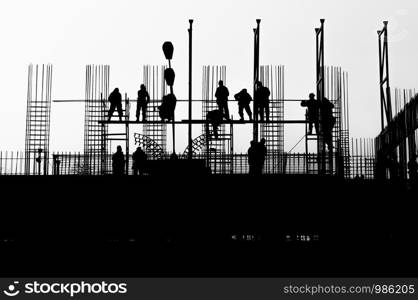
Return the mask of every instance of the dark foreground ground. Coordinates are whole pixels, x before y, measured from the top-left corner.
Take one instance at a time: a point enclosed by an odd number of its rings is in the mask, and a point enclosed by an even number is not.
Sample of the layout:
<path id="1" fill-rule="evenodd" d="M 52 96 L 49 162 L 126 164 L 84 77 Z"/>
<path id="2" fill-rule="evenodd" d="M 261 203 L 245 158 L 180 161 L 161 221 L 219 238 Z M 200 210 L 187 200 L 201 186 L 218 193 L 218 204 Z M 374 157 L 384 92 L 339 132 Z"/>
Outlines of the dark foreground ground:
<path id="1" fill-rule="evenodd" d="M 146 178 L 132 177 L 0 177 L 1 200 L 0 247 L 0 276 L 234 276 L 277 276 L 292 277 L 315 276 L 418 276 L 417 213 L 414 204 L 417 200 L 417 193 L 392 183 L 360 182 L 344 181 L 334 178 L 298 176 L 269 176 L 255 177 L 237 176 L 153 177 Z"/>

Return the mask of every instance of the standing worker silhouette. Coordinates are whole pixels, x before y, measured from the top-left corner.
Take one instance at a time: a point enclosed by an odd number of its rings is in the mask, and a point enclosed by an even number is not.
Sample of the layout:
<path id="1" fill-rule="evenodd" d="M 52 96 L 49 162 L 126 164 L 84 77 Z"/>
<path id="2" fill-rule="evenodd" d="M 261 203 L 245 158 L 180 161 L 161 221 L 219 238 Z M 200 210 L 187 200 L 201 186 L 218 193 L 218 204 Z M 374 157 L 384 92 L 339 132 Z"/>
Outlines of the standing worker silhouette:
<path id="1" fill-rule="evenodd" d="M 230 121 L 230 118 L 228 106 L 228 100 L 229 92 L 227 88 L 223 85 L 223 81 L 221 80 L 220 79 L 219 84 L 219 85 L 216 91 L 215 96 L 217 100 L 216 101 L 219 109 L 223 114 L 226 120 Z"/>
<path id="2" fill-rule="evenodd" d="M 269 121 L 269 102 L 270 90 L 266 87 L 264 87 L 260 81 L 257 81 L 256 86 L 254 97 L 254 101 L 256 102 L 256 114 L 259 114 L 260 120 L 260 121 L 264 121 L 264 114 L 266 117 L 266 121 Z"/>
<path id="3" fill-rule="evenodd" d="M 123 175 L 124 173 L 125 162 L 125 158 L 123 152 L 122 153 L 122 148 L 119 144 L 117 147 L 117 152 L 113 154 L 112 159 L 113 174 L 116 175 Z"/>
<path id="4" fill-rule="evenodd" d="M 336 120 L 333 114 L 332 110 L 334 106 L 331 101 L 330 102 L 327 98 L 323 98 L 323 100 L 320 106 L 320 111 L 322 120 L 322 129 L 324 141 L 327 145 L 328 146 L 328 150 L 331 151 L 333 147 L 332 140 L 332 131 L 336 122 Z"/>
<path id="5" fill-rule="evenodd" d="M 148 93 L 144 84 L 141 84 L 140 89 L 138 92 L 137 105 L 136 115 L 136 119 L 137 123 L 139 120 L 140 112 L 142 109 L 142 121 L 146 121 L 147 107 L 150 101 L 150 98 L 149 93 Z"/>
<path id="6" fill-rule="evenodd" d="M 115 109 L 117 109 L 119 117 L 119 120 L 122 121 L 122 97 L 120 93 L 118 88 L 115 88 L 113 92 L 109 95 L 108 101 L 109 101 L 111 105 L 108 114 L 108 121 L 110 121 Z"/>
<path id="7" fill-rule="evenodd" d="M 132 157 L 133 163 L 132 168 L 134 172 L 134 175 L 138 175 L 138 173 L 141 175 L 143 175 L 146 163 L 147 158 L 146 154 L 142 149 L 141 147 L 138 147 L 136 151 L 133 153 Z"/>
<path id="8" fill-rule="evenodd" d="M 250 102 L 252 101 L 252 97 L 248 94 L 247 89 L 242 89 L 239 93 L 235 94 L 234 97 L 238 102 L 238 106 L 239 110 L 240 121 L 244 121 L 244 108 L 248 116 L 250 121 L 252 121 L 252 114 L 250 106 Z"/>
<path id="9" fill-rule="evenodd" d="M 309 95 L 309 100 L 305 100 L 301 102 L 301 106 L 303 107 L 307 107 L 307 120 L 309 124 L 309 130 L 308 134 L 311 135 L 313 129 L 313 125 L 315 125 L 315 131 L 317 135 L 319 132 L 319 104 L 317 100 L 315 98 L 315 94 L 311 93 Z"/>
<path id="10" fill-rule="evenodd" d="M 256 174 L 256 169 L 257 151 L 257 144 L 254 140 L 250 142 L 250 146 L 248 150 L 248 158 L 249 170 L 249 174 Z"/>

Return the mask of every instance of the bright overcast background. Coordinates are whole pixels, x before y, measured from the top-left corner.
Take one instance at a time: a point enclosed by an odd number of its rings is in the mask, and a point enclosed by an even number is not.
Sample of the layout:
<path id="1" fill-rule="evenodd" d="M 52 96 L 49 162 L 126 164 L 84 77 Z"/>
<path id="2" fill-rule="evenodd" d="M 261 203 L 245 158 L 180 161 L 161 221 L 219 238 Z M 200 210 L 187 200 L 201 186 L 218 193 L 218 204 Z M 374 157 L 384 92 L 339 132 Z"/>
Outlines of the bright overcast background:
<path id="1" fill-rule="evenodd" d="M 315 89 L 315 27 L 319 26 L 319 18 L 325 18 L 325 64 L 340 66 L 349 73 L 351 137 L 375 137 L 379 131 L 380 121 L 377 30 L 382 28 L 384 19 L 389 21 L 390 63 L 391 87 L 417 88 L 418 52 L 418 0 L 266 0 L 248 1 L 210 0 L 145 1 L 131 0 L 1 0 L 0 5 L 0 33 L 1 37 L 0 74 L 1 95 L 0 150 L 22 150 L 24 146 L 26 101 L 27 67 L 29 63 L 52 63 L 54 68 L 53 81 L 53 99 L 82 99 L 84 95 L 85 64 L 109 64 L 111 68 L 111 87 L 117 87 L 134 99 L 142 74 L 142 65 L 166 63 L 160 47 L 165 40 L 171 40 L 175 47 L 173 66 L 176 72 L 175 92 L 178 98 L 187 99 L 188 19 L 194 18 L 194 98 L 201 97 L 201 65 L 227 65 L 228 86 L 232 94 L 251 85 L 253 60 L 253 29 L 256 18 L 261 18 L 261 64 L 285 65 L 285 98 L 302 98 Z M 83 104 L 53 103 L 52 110 L 51 149 L 62 151 L 82 151 L 83 135 Z M 303 129 L 286 128 L 286 149 L 290 148 L 304 133 Z M 303 109 L 289 108 L 286 119 L 300 119 L 303 115 Z M 237 140 L 245 146 L 251 136 L 243 132 Z M 178 140 L 180 152 L 186 147 L 186 138 Z M 235 103 L 230 105 L 232 113 L 238 118 Z M 200 135 L 200 128 L 196 127 L 194 136 Z"/>

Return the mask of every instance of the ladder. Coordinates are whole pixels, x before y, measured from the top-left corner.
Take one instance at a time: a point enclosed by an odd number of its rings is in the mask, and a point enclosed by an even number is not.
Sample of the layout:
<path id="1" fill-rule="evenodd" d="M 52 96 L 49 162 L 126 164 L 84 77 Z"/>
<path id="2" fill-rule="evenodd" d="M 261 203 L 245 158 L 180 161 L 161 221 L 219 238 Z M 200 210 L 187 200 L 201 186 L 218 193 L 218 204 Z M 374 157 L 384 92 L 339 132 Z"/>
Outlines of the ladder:
<path id="1" fill-rule="evenodd" d="M 109 128 L 104 135 L 106 145 L 108 143 L 116 142 L 119 144 L 121 143 L 125 145 L 125 174 L 129 174 L 130 167 L 130 163 L 129 156 L 130 158 L 129 141 L 129 125 L 127 121 L 125 124 L 114 124 L 115 128 L 117 126 L 118 130 L 110 132 Z M 122 120 L 129 121 L 130 117 L 130 101 L 126 93 L 125 95 L 124 107 L 122 105 Z M 112 153 L 109 153 L 105 159 L 105 162 L 101 162 L 106 166 L 104 170 L 105 174 L 112 174 Z M 111 120 L 115 118 L 120 119 L 116 110 L 111 118 Z M 107 117 L 107 111 L 103 111 L 103 116 Z M 103 121 L 102 126 L 106 126 L 106 125 Z M 106 124 L 110 127 L 112 123 Z M 108 148 L 111 149 L 111 147 Z"/>
<path id="2" fill-rule="evenodd" d="M 309 128 L 308 115 L 306 110 L 306 119 L 307 121 L 305 125 L 305 164 L 306 174 L 316 174 L 329 175 L 332 173 L 332 169 L 330 165 L 330 162 L 332 158 L 332 152 L 327 151 L 325 152 L 319 151 L 320 147 L 322 148 L 323 143 L 324 143 L 322 134 L 315 131 L 315 134 L 309 133 Z M 320 123 L 318 128 L 321 128 Z M 313 151 L 310 149 L 316 149 Z"/>
<path id="3" fill-rule="evenodd" d="M 209 126 L 208 134 L 204 134 L 205 140 L 205 149 L 207 160 L 207 166 L 210 167 L 213 173 L 217 173 L 224 174 L 233 172 L 233 160 L 232 156 L 233 150 L 233 126 L 234 125 L 230 124 L 230 131 L 227 133 L 225 124 L 221 124 L 218 129 L 218 138 L 215 138 L 212 126 L 209 124 L 204 124 Z"/>

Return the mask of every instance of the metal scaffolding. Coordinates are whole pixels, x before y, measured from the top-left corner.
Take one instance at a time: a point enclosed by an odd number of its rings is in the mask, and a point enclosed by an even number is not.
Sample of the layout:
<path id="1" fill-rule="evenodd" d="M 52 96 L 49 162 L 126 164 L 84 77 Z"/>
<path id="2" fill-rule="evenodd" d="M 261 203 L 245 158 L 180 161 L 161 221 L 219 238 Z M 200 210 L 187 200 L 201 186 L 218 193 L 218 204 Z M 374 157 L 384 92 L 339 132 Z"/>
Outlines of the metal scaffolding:
<path id="1" fill-rule="evenodd" d="M 270 155 L 269 156 L 274 160 L 265 161 L 264 173 L 277 173 L 283 170 L 283 161 L 274 159 L 275 158 L 284 153 L 284 124 L 275 122 L 276 121 L 284 121 L 284 66 L 261 66 L 259 73 L 260 78 L 259 79 L 262 84 L 269 89 L 271 93 L 269 102 L 270 120 L 274 122 L 261 123 L 260 130 L 261 138 L 265 138 L 267 151 Z"/>
<path id="2" fill-rule="evenodd" d="M 341 176 L 346 178 L 350 178 L 350 140 L 349 129 L 348 106 L 348 74 L 339 67 L 331 66 L 324 66 L 324 76 L 319 80 L 324 82 L 323 86 L 324 90 L 321 97 L 328 99 L 334 106 L 332 113 L 335 119 L 335 124 L 332 130 L 332 150 L 325 151 L 325 144 L 322 129 L 322 122 L 321 113 L 319 113 L 319 133 L 311 134 L 308 133 L 308 124 L 306 124 L 306 135 L 305 143 L 306 153 L 313 153 L 313 149 L 317 149 L 317 156 L 307 156 L 306 165 L 307 174 L 324 174 Z"/>
<path id="3" fill-rule="evenodd" d="M 207 165 L 211 168 L 213 173 L 228 173 L 232 172 L 232 167 L 233 163 L 231 155 L 233 152 L 233 127 L 232 123 L 228 123 L 229 131 L 227 131 L 227 124 L 224 123 L 219 126 L 218 131 L 218 139 L 215 138 L 212 127 L 209 123 L 202 124 L 202 136 L 204 136 L 203 151 L 206 155 L 207 159 Z M 206 120 L 207 113 L 218 108 L 215 97 L 215 92 L 219 81 L 222 80 L 226 86 L 227 85 L 226 76 L 226 66 L 203 66 L 202 89 L 202 97 L 203 101 L 202 106 L 202 119 Z"/>
<path id="4" fill-rule="evenodd" d="M 418 129 L 418 95 L 416 91 L 408 90 L 397 90 L 395 92 L 395 110 L 396 114 L 393 118 L 375 140 L 376 154 L 378 161 L 377 172 L 376 176 L 380 178 L 389 178 L 393 179 L 398 178 L 406 179 L 410 177 L 408 170 L 408 163 L 416 157 L 417 153 Z"/>
<path id="5" fill-rule="evenodd" d="M 383 131 L 385 125 L 390 123 L 392 119 L 392 109 L 391 96 L 389 76 L 389 65 L 388 42 L 388 27 L 387 29 L 388 22 L 385 20 L 383 29 L 378 31 L 379 61 L 379 77 L 380 93 L 381 115 L 381 127 Z M 383 35 L 383 41 L 381 40 Z"/>
<path id="6" fill-rule="evenodd" d="M 317 92 L 316 96 L 321 106 L 324 101 L 325 93 L 325 77 L 324 42 L 324 25 L 325 19 L 320 19 L 321 24 L 319 28 L 315 28 L 316 38 L 316 88 Z M 321 113 L 319 113 L 319 131 L 314 138 L 316 138 L 317 146 L 317 152 L 318 156 L 315 163 L 318 165 L 318 170 L 319 174 L 327 174 L 326 153 L 326 145 L 322 134 L 322 120 Z M 308 165 L 312 165 L 312 163 L 308 161 Z M 332 162 L 332 158 L 328 161 Z"/>
<path id="7" fill-rule="evenodd" d="M 110 66 L 106 65 L 86 65 L 85 97 L 85 110 L 84 133 L 84 173 L 87 175 L 102 175 L 108 173 L 110 161 L 106 158 L 109 150 L 108 131 L 108 124 L 99 124 L 99 121 L 106 119 L 108 108 L 107 101 L 109 94 Z"/>
<path id="8" fill-rule="evenodd" d="M 350 148 L 349 141 L 350 143 L 348 123 L 348 96 L 347 91 L 348 85 L 346 81 L 348 74 L 339 67 L 332 66 L 330 67 L 326 67 L 325 74 L 326 84 L 325 97 L 329 99 L 334 106 L 333 115 L 336 121 L 332 131 L 332 141 L 333 147 L 332 156 L 330 156 L 331 161 L 328 164 L 327 168 L 330 174 L 347 177 L 350 177 L 349 170 L 349 150 Z"/>
<path id="9" fill-rule="evenodd" d="M 264 173 L 269 174 L 298 173 L 333 175 L 349 178 L 353 175 L 350 171 L 351 166 L 348 109 L 348 74 L 339 67 L 325 66 L 324 51 L 324 18 L 316 31 L 316 94 L 318 101 L 319 130 L 314 134 L 308 134 L 308 120 L 284 120 L 284 105 L 286 101 L 302 101 L 306 99 L 284 99 L 284 66 L 260 65 L 260 22 L 258 18 L 254 32 L 254 84 L 259 81 L 271 91 L 269 104 L 270 116 L 268 121 L 259 121 L 256 113 L 257 109 L 253 109 L 254 119 L 249 121 L 223 120 L 218 129 L 218 138 L 215 137 L 212 124 L 207 119 L 208 112 L 219 109 L 215 94 L 220 79 L 227 85 L 226 66 L 203 66 L 202 87 L 202 98 L 192 102 L 201 104 L 202 114 L 200 119 L 192 119 L 191 108 L 191 52 L 189 58 L 189 100 L 178 99 L 179 104 L 188 103 L 188 119 L 172 120 L 173 132 L 173 145 L 175 145 L 174 125 L 187 125 L 189 129 L 186 152 L 178 158 L 205 159 L 213 173 L 226 174 L 241 172 L 248 168 L 246 155 L 234 153 L 234 127 L 249 124 L 253 130 L 253 139 L 258 142 L 260 137 L 266 140 L 267 153 L 264 166 Z M 56 163 L 71 164 L 77 160 L 76 169 L 78 174 L 99 175 L 111 173 L 112 142 L 125 143 L 126 173 L 130 172 L 130 126 L 137 126 L 142 130 L 133 135 L 135 144 L 143 147 L 150 160 L 160 160 L 167 159 L 167 123 L 160 120 L 159 109 L 163 97 L 168 91 L 165 75 L 166 66 L 145 65 L 142 69 L 142 82 L 146 87 L 150 96 L 146 121 L 133 121 L 130 117 L 131 102 L 126 94 L 122 109 L 123 115 L 120 120 L 108 119 L 108 106 L 110 71 L 109 65 L 87 65 L 86 69 L 85 100 L 62 100 L 66 102 L 85 102 L 84 153 L 75 160 L 70 156 L 54 158 L 54 172 Z M 49 131 L 52 67 L 42 67 L 41 76 L 36 66 L 35 83 L 33 83 L 33 67 L 29 66 L 28 85 L 28 111 L 27 115 L 25 169 L 27 173 L 36 171 L 36 162 L 38 162 L 38 173 L 41 173 L 41 160 L 44 164 L 43 173 L 48 175 L 49 147 Z M 284 124 L 306 124 L 305 145 L 305 154 L 284 153 Z M 388 149 L 397 152 L 403 165 L 416 149 L 416 142 L 409 131 L 406 142 L 400 142 L 393 148 L 395 134 L 391 132 L 389 138 L 384 131 L 376 148 L 387 154 Z M 391 112 L 389 83 L 387 64 L 387 21 L 383 30 L 379 32 L 379 45 L 381 80 L 381 91 L 388 93 L 382 101 L 382 106 Z M 324 135 L 325 118 L 321 111 L 326 97 L 334 106 L 332 113 L 336 124 L 332 127 L 331 144 L 327 149 L 328 137 Z M 202 127 L 202 134 L 190 143 L 192 123 Z M 405 106 L 407 97 L 397 90 L 395 100 L 397 110 L 398 102 L 403 101 Z M 191 48 L 191 21 L 188 35 Z M 235 102 L 232 96 L 235 92 L 231 92 L 229 104 Z M 384 44 L 382 49 L 380 40 L 383 35 Z M 406 176 L 406 166 L 401 172 Z M 401 119 L 409 120 L 410 116 Z M 303 142 L 303 136 L 298 143 Z"/>
<path id="10" fill-rule="evenodd" d="M 25 152 L 25 175 L 35 174 L 42 175 L 48 175 L 48 162 L 49 152 L 50 130 L 51 99 L 52 87 L 52 65 L 48 65 L 37 66 L 29 65 L 28 70 L 27 104 L 26 119 Z"/>
<path id="11" fill-rule="evenodd" d="M 317 157 L 307 155 L 306 166 L 307 173 L 316 173 L 324 175 L 336 175 L 348 178 L 350 175 L 350 166 L 349 151 L 350 147 L 348 109 L 348 74 L 339 67 L 331 66 L 325 66 L 324 53 L 324 26 L 325 20 L 321 19 L 321 26 L 315 29 L 316 39 L 316 76 L 317 100 L 319 103 L 318 125 L 319 129 L 314 135 L 308 133 L 308 123 L 306 126 L 306 153 L 311 153 L 310 149 L 312 144 L 316 145 L 317 153 Z M 333 105 L 332 115 L 335 119 L 335 123 L 331 135 L 332 147 L 327 152 L 324 134 L 322 108 L 326 97 Z"/>
<path id="12" fill-rule="evenodd" d="M 147 109 L 147 123 L 144 124 L 143 129 L 143 134 L 153 141 L 153 143 L 147 143 L 143 145 L 158 145 L 159 151 L 166 152 L 167 150 L 167 124 L 159 122 L 160 121 L 159 110 L 158 108 L 161 104 L 163 95 L 166 95 L 168 88 L 163 76 L 166 66 L 155 66 L 145 65 L 143 68 L 143 82 L 147 89 L 150 96 L 150 102 Z M 155 149 L 144 148 L 144 151 L 153 153 Z"/>

